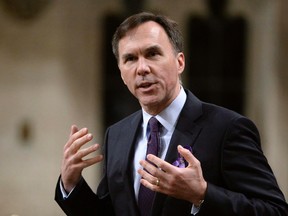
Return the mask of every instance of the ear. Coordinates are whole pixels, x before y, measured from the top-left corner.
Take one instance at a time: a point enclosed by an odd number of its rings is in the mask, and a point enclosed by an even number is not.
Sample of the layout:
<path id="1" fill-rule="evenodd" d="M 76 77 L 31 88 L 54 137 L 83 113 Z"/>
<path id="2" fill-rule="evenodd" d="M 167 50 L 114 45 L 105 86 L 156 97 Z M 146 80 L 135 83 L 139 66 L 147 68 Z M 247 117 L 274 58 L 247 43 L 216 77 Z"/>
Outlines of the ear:
<path id="1" fill-rule="evenodd" d="M 180 74 L 184 71 L 185 65 L 185 57 L 183 52 L 179 52 L 177 55 L 177 60 L 178 70 L 178 74 Z"/>

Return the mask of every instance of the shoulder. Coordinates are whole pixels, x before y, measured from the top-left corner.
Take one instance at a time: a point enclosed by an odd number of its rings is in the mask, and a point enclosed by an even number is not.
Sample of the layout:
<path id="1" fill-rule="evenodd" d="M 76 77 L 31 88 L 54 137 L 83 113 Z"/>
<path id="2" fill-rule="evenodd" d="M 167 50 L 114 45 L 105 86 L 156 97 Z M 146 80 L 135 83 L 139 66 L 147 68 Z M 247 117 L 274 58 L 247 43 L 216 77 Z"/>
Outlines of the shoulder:
<path id="1" fill-rule="evenodd" d="M 243 124 L 248 125 L 253 128 L 256 129 L 256 127 L 254 123 L 247 117 L 242 114 L 236 112 L 227 108 L 217 105 L 210 103 L 204 102 L 200 100 L 193 94 L 189 91 L 187 91 L 187 101 L 183 110 L 183 112 L 186 112 L 186 115 L 195 115 L 194 111 L 195 112 L 198 113 L 194 118 L 195 122 L 199 124 L 203 124 L 212 126 L 227 127 L 237 124 Z"/>
<path id="2" fill-rule="evenodd" d="M 186 102 L 183 109 L 183 112 L 186 112 L 190 114 L 195 115 L 195 118 L 206 118 L 204 119 L 211 118 L 216 120 L 219 119 L 231 119 L 229 120 L 236 118 L 244 117 L 244 116 L 234 111 L 224 107 L 215 104 L 209 103 L 202 101 L 198 98 L 191 92 L 188 90 L 186 90 L 187 98 Z"/>

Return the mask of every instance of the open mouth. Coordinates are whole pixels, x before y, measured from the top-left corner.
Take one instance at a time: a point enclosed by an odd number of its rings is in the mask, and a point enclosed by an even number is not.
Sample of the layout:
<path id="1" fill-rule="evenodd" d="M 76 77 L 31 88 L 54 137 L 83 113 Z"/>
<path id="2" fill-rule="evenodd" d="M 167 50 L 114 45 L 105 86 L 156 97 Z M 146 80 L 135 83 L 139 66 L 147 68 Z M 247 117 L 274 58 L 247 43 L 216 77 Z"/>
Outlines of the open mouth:
<path id="1" fill-rule="evenodd" d="M 146 83 L 142 83 L 137 87 L 146 89 L 152 86 L 154 84 L 152 83 L 144 82 Z"/>

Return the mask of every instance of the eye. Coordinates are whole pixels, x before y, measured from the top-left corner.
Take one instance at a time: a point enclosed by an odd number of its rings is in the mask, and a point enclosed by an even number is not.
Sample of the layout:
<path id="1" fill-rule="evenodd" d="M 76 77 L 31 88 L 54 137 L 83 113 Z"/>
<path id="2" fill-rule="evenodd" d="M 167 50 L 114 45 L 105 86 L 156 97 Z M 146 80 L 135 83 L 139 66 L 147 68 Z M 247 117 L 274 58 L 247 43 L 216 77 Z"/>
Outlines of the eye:
<path id="1" fill-rule="evenodd" d="M 132 56 L 128 58 L 127 57 L 126 61 L 131 61 L 135 60 L 135 57 Z"/>
<path id="2" fill-rule="evenodd" d="M 131 61 L 135 61 L 136 59 L 136 57 L 132 55 L 127 55 L 126 57 L 125 55 L 124 62 L 124 63 L 131 62 Z"/>
<path id="3" fill-rule="evenodd" d="M 150 51 L 148 54 L 148 57 L 154 57 L 158 55 L 159 53 L 157 51 L 153 50 L 154 51 Z"/>
<path id="4" fill-rule="evenodd" d="M 154 58 L 162 54 L 160 48 L 156 46 L 152 46 L 154 47 L 149 47 L 151 48 L 147 49 L 146 56 L 148 58 Z"/>

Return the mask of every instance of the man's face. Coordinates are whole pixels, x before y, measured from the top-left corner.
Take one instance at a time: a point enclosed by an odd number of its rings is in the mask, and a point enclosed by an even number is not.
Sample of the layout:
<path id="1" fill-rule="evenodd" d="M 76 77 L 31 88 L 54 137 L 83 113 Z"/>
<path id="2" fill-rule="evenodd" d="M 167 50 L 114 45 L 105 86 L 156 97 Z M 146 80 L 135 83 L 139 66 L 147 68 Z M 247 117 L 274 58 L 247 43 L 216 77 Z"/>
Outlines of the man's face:
<path id="1" fill-rule="evenodd" d="M 164 29 L 160 25 L 153 21 L 149 21 L 129 31 L 119 42 L 119 60 L 118 64 L 121 74 L 122 79 L 130 91 L 138 100 L 145 111 L 153 115 L 156 115 L 169 105 L 177 96 L 180 90 L 180 84 L 179 75 L 183 72 L 185 64 L 183 53 L 174 54 L 175 52 Z"/>

